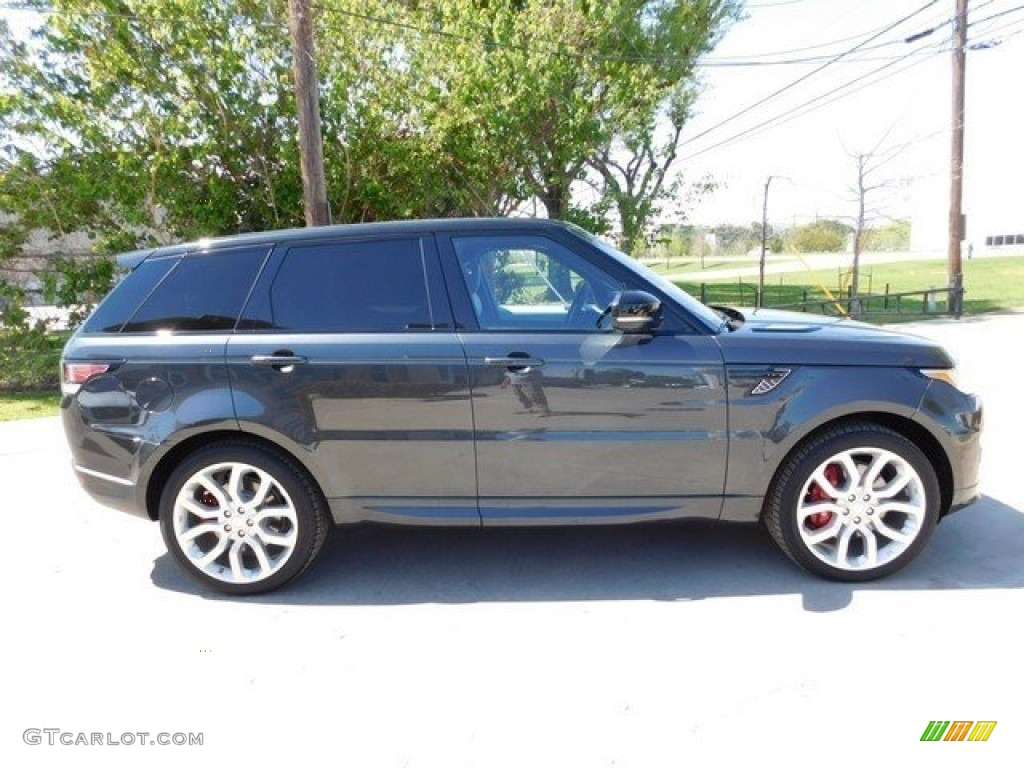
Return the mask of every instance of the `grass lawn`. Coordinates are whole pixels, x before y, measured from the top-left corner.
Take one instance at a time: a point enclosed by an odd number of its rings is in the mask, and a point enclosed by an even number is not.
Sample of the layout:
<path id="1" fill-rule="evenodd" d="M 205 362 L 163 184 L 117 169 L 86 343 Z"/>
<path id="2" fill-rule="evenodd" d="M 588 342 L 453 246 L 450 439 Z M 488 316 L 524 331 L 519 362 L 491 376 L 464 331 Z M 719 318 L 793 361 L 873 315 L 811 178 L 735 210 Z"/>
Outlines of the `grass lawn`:
<path id="1" fill-rule="evenodd" d="M 965 293 L 964 308 L 967 314 L 1024 308 L 1024 256 L 963 260 Z M 945 260 L 935 260 L 871 265 L 864 267 L 861 276 L 861 293 L 883 294 L 888 283 L 890 293 L 913 291 L 945 287 L 947 279 Z M 839 294 L 839 272 L 833 269 L 766 275 L 765 304 L 770 306 L 793 303 L 805 299 L 826 301 L 828 297 L 823 288 L 835 295 Z M 705 297 L 709 303 L 730 303 L 753 306 L 757 277 L 716 281 L 705 280 Z M 696 297 L 701 296 L 701 283 L 679 281 L 679 285 Z M 904 312 L 920 310 L 920 296 L 901 301 Z M 879 298 L 868 301 L 867 308 L 871 312 L 884 310 L 884 300 Z M 830 304 L 824 310 L 831 314 L 837 313 Z M 886 321 L 894 319 L 895 315 L 877 319 Z M 894 300 L 890 300 L 889 309 L 894 309 Z"/>
<path id="2" fill-rule="evenodd" d="M 59 408 L 60 394 L 56 392 L 44 392 L 40 393 L 0 393 L 0 421 L 53 416 L 57 415 Z"/>

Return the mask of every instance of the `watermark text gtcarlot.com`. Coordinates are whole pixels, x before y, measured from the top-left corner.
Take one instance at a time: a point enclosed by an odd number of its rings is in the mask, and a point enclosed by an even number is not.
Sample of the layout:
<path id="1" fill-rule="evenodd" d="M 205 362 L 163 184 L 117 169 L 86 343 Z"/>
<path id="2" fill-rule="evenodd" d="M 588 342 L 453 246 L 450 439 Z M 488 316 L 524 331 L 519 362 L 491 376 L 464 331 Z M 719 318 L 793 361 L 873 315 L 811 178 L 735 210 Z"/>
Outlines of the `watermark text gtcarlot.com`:
<path id="1" fill-rule="evenodd" d="M 118 734 L 107 732 L 66 731 L 59 728 L 27 728 L 22 735 L 24 743 L 29 745 L 68 746 L 203 746 L 204 733 L 162 732 L 157 733 L 147 732 L 125 732 Z"/>

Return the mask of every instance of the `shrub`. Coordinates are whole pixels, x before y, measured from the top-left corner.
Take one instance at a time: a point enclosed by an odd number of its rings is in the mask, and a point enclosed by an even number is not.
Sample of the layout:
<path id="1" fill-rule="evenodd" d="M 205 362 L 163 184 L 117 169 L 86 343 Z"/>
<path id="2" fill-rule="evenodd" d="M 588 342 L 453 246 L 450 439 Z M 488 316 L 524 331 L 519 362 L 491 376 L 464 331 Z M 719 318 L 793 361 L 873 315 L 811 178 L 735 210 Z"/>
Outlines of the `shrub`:
<path id="1" fill-rule="evenodd" d="M 59 359 L 67 335 L 51 333 L 41 326 L 29 327 L 17 326 L 0 329 L 0 392 L 17 392 L 53 390 L 59 387 Z"/>

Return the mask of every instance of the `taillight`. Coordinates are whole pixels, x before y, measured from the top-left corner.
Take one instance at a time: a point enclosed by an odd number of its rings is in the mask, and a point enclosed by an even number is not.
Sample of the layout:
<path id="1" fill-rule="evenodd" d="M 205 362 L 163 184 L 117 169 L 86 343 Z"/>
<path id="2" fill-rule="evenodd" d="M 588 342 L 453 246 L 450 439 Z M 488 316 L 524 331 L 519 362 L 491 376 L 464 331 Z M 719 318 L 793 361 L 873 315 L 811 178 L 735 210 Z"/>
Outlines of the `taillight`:
<path id="1" fill-rule="evenodd" d="M 75 394 L 83 383 L 93 376 L 104 373 L 110 369 L 111 365 L 107 363 L 84 363 L 64 362 L 61 389 L 64 394 L 69 395 Z"/>

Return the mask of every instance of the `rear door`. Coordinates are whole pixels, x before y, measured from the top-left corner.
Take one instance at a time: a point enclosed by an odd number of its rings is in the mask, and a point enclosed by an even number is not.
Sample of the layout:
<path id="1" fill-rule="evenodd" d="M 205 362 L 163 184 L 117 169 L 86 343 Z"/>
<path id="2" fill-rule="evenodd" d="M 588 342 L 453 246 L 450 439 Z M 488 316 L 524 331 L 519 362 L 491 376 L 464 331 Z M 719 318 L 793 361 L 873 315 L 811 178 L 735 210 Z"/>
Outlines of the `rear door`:
<path id="1" fill-rule="evenodd" d="M 284 244 L 275 250 L 228 345 L 228 364 L 240 427 L 280 442 L 303 457 L 321 483 L 338 523 L 363 520 L 478 525 L 471 407 L 465 354 L 456 336 L 431 234 L 404 233 L 393 236 L 355 237 Z"/>

